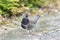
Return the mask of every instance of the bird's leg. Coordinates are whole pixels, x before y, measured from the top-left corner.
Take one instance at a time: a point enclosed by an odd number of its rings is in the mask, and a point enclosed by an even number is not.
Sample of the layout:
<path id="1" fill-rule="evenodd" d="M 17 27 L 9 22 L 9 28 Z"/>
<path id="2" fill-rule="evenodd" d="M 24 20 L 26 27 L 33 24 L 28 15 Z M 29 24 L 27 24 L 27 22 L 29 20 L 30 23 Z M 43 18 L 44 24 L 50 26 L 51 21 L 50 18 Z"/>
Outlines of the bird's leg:
<path id="1" fill-rule="evenodd" d="M 29 30 L 27 30 L 28 35 L 29 34 Z"/>
<path id="2" fill-rule="evenodd" d="M 30 34 L 31 34 L 31 30 L 28 30 L 27 33 Z"/>
<path id="3" fill-rule="evenodd" d="M 32 34 L 32 30 L 29 30 L 29 34 Z"/>
<path id="4" fill-rule="evenodd" d="M 29 30 L 29 34 L 31 35 L 35 35 L 34 34 L 32 30 Z"/>
<path id="5" fill-rule="evenodd" d="M 29 29 L 29 34 L 31 34 L 31 31 Z"/>

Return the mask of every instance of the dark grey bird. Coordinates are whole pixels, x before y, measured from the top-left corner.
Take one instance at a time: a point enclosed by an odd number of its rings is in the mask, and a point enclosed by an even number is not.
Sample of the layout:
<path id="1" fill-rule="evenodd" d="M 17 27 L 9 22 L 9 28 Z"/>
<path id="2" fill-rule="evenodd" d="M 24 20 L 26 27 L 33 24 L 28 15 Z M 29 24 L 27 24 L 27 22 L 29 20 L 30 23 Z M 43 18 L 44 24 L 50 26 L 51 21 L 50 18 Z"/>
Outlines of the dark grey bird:
<path id="1" fill-rule="evenodd" d="M 21 27 L 25 29 L 29 30 L 29 32 L 30 34 L 30 29 L 31 30 L 36 27 L 37 22 L 40 17 L 40 15 L 38 14 L 32 18 L 27 18 L 30 16 L 28 14 L 24 14 L 24 16 L 21 22 Z"/>
<path id="2" fill-rule="evenodd" d="M 28 14 L 24 14 L 23 16 L 24 16 L 21 22 L 21 27 L 25 29 L 27 29 L 29 23 Z"/>

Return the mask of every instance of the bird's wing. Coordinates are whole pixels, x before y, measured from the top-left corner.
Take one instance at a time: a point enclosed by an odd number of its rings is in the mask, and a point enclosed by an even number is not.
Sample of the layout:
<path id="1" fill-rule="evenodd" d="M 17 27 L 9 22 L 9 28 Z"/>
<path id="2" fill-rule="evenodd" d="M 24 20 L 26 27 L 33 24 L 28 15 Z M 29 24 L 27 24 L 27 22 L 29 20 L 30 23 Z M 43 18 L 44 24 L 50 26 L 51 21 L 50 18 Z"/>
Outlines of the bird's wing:
<path id="1" fill-rule="evenodd" d="M 33 18 L 29 18 L 29 23 L 34 24 L 35 20 Z"/>

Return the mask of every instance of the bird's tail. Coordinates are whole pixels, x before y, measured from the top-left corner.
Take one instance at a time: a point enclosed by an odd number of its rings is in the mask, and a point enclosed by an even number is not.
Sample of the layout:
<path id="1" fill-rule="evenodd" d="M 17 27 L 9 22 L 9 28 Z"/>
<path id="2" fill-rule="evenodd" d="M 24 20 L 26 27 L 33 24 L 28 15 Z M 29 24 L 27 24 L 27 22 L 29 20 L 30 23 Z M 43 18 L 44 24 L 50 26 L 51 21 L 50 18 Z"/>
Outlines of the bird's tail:
<path id="1" fill-rule="evenodd" d="M 40 14 L 36 15 L 33 19 L 36 24 L 38 20 L 39 20 L 40 16 L 41 15 L 38 15 Z"/>

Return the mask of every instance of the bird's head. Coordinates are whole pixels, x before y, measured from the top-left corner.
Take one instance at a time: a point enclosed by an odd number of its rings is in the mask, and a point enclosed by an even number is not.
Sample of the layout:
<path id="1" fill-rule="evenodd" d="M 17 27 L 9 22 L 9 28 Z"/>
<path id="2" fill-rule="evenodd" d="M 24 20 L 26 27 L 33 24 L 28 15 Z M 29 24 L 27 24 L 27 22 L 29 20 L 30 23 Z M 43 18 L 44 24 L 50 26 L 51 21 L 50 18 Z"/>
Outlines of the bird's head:
<path id="1" fill-rule="evenodd" d="M 25 18 L 26 18 L 30 15 L 28 13 L 24 13 L 23 16 Z"/>

